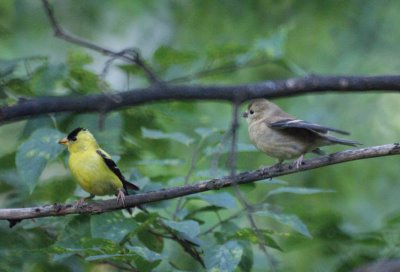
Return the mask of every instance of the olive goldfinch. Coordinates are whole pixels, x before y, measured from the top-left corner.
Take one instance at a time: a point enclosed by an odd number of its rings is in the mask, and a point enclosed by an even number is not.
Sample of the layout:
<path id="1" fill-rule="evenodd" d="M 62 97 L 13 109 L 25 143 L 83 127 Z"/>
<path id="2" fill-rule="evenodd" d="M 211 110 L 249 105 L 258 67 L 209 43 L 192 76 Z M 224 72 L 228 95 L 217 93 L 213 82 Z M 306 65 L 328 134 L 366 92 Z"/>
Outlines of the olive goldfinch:
<path id="1" fill-rule="evenodd" d="M 87 129 L 81 128 L 76 128 L 66 137 L 60 140 L 59 143 L 67 146 L 70 154 L 69 161 L 69 167 L 73 175 L 79 184 L 86 192 L 90 193 L 90 199 L 97 195 L 101 196 L 106 195 L 117 195 L 117 202 L 122 202 L 125 206 L 125 194 L 128 194 L 128 188 L 134 190 L 140 190 L 137 186 L 127 181 L 115 163 L 107 153 L 99 147 L 95 138 Z M 84 199 L 78 202 L 79 204 L 83 203 Z"/>
<path id="2" fill-rule="evenodd" d="M 298 168 L 302 163 L 305 154 L 311 152 L 319 154 L 323 154 L 319 147 L 328 145 L 337 144 L 352 146 L 358 146 L 360 143 L 350 140 L 337 138 L 327 134 L 329 131 L 347 135 L 350 133 L 344 131 L 296 119 L 282 110 L 281 108 L 265 99 L 257 99 L 250 102 L 247 109 L 243 114 L 248 124 L 248 130 L 250 139 L 258 149 L 270 156 L 278 159 L 278 164 L 281 164 L 284 160 L 298 158 L 295 162 L 295 167 Z"/>

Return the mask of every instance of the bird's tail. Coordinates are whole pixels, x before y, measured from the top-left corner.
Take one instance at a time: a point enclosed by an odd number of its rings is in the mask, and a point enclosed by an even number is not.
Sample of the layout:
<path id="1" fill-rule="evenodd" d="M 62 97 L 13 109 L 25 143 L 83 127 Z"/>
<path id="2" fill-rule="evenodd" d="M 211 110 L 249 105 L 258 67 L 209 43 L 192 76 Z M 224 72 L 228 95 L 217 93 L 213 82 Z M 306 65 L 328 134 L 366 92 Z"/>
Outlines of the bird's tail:
<path id="1" fill-rule="evenodd" d="M 137 190 L 139 190 L 139 187 L 134 184 L 129 182 L 125 180 L 124 179 L 124 183 L 125 195 L 129 195 L 128 189 Z M 142 205 L 138 205 L 135 207 L 137 207 L 144 212 L 148 214 L 150 212 Z M 126 208 L 130 215 L 132 215 L 132 208 Z"/>
<path id="2" fill-rule="evenodd" d="M 323 137 L 331 143 L 334 144 L 340 144 L 350 146 L 357 147 L 359 145 L 363 145 L 360 143 L 352 140 L 337 138 L 333 136 L 327 135 L 323 135 L 326 137 Z"/>
<path id="3" fill-rule="evenodd" d="M 123 181 L 124 188 L 127 190 L 128 189 L 134 190 L 136 191 L 140 189 L 139 187 L 134 184 L 130 182 L 125 179 Z"/>
<path id="4" fill-rule="evenodd" d="M 129 193 L 128 189 L 135 190 L 135 191 L 139 190 L 139 187 L 132 183 L 127 181 L 124 177 L 122 181 L 125 195 L 129 195 Z M 126 209 L 130 215 L 131 213 L 132 215 L 132 209 L 130 208 L 126 208 Z"/>

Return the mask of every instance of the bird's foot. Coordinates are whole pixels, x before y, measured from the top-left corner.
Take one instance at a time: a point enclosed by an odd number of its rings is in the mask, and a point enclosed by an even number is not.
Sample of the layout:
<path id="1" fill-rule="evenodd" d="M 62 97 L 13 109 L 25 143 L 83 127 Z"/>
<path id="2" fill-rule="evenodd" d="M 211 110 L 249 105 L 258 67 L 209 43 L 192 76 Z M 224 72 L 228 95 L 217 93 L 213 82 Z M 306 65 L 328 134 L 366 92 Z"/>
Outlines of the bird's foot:
<path id="1" fill-rule="evenodd" d="M 121 189 L 118 190 L 117 199 L 117 203 L 122 203 L 125 208 L 125 194 L 123 190 Z"/>
<path id="2" fill-rule="evenodd" d="M 86 203 L 86 199 L 87 200 L 91 199 L 95 197 L 95 195 L 91 194 L 90 196 L 86 197 L 80 199 L 74 203 L 74 207 L 78 208 L 82 206 L 82 205 Z"/>
<path id="3" fill-rule="evenodd" d="M 294 163 L 296 169 L 297 169 L 302 165 L 304 157 L 303 153 Z"/>
<path id="4" fill-rule="evenodd" d="M 86 198 L 82 198 L 80 199 L 74 203 L 74 207 L 77 208 L 81 207 L 82 205 L 83 207 L 83 204 L 87 203 L 85 202 Z"/>
<path id="5" fill-rule="evenodd" d="M 277 163 L 271 166 L 272 167 L 276 167 L 278 172 L 282 171 L 283 160 L 280 159 Z"/>

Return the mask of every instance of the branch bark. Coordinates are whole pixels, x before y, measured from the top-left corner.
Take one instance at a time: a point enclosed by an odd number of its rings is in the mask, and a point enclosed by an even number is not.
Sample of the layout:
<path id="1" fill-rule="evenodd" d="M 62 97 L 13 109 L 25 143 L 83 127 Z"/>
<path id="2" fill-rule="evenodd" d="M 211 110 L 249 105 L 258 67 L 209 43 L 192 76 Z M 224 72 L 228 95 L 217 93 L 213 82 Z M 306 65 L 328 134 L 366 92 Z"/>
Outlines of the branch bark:
<path id="1" fill-rule="evenodd" d="M 209 180 L 188 185 L 127 196 L 125 200 L 126 207 L 123 206 L 114 199 L 99 201 L 95 201 L 79 207 L 75 207 L 71 204 L 58 204 L 24 208 L 20 208 L 0 209 L 0 220 L 8 220 L 12 223 L 25 219 L 54 216 L 64 216 L 70 214 L 94 214 L 112 211 L 122 209 L 148 203 L 171 199 L 184 196 L 211 190 L 216 190 L 236 184 L 243 184 L 304 171 L 344 162 L 376 157 L 395 155 L 400 155 L 400 143 L 390 144 L 359 149 L 343 151 L 311 159 L 305 160 L 303 165 L 297 169 L 290 163 L 278 166 L 267 167 L 252 171 L 240 173 L 233 179 L 229 176 Z"/>
<path id="2" fill-rule="evenodd" d="M 24 100 L 15 105 L 0 108 L 0 123 L 9 122 L 51 113 L 70 112 L 105 112 L 120 109 L 125 107 L 139 105 L 158 101 L 179 100 L 221 100 L 230 101 L 236 103 L 260 97 L 269 98 L 285 97 L 310 93 L 320 93 L 329 91 L 348 92 L 356 92 L 377 91 L 381 90 L 399 92 L 400 88 L 400 76 L 393 75 L 383 76 L 314 76 L 298 78 L 293 78 L 285 80 L 267 81 L 251 84 L 225 86 L 213 85 L 208 86 L 196 85 L 176 85 L 156 84 L 147 88 L 138 89 L 112 94 L 101 94 L 82 96 L 50 97 L 46 97 Z"/>

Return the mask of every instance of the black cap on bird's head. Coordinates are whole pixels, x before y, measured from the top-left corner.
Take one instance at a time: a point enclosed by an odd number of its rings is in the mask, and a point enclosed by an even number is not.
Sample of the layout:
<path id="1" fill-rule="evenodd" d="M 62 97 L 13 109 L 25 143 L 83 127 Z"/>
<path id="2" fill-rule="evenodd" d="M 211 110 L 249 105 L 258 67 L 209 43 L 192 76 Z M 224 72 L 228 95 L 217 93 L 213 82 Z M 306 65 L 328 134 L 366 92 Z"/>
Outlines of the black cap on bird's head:
<path id="1" fill-rule="evenodd" d="M 72 142 L 77 140 L 77 135 L 82 131 L 87 131 L 87 129 L 80 127 L 78 127 L 68 134 L 68 136 L 62 139 L 57 143 L 61 144 L 65 144 L 64 145 L 68 143 L 68 142 Z"/>
<path id="2" fill-rule="evenodd" d="M 78 127 L 68 134 L 67 139 L 70 141 L 74 141 L 78 138 L 76 138 L 79 132 L 82 131 L 87 131 L 87 129 L 79 127 Z"/>

